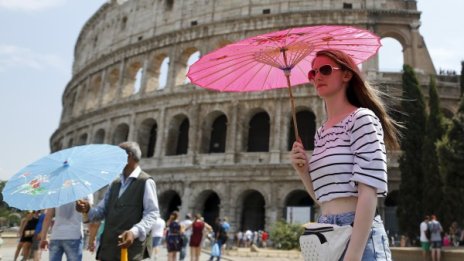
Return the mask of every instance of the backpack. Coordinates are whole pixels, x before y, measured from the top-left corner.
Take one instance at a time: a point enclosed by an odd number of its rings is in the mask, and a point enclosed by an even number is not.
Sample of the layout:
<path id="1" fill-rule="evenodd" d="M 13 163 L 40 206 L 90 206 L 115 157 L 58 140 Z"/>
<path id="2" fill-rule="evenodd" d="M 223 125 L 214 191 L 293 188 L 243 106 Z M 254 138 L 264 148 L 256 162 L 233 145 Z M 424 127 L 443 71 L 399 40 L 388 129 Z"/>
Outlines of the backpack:
<path id="1" fill-rule="evenodd" d="M 431 225 L 427 224 L 427 227 L 425 231 L 425 235 L 428 240 L 432 239 L 431 238 L 431 231 L 430 226 Z"/>

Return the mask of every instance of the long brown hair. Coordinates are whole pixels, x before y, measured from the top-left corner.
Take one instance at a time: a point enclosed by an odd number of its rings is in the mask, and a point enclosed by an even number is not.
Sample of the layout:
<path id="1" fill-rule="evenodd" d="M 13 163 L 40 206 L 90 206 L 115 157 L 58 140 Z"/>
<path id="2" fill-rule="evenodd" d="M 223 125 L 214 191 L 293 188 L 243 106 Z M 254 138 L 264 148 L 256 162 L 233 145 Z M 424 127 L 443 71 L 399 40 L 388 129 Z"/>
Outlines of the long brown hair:
<path id="1" fill-rule="evenodd" d="M 346 94 L 349 102 L 356 107 L 363 107 L 372 110 L 379 119 L 383 128 L 386 147 L 393 150 L 399 149 L 398 137 L 399 133 L 398 128 L 402 126 L 391 118 L 386 111 L 386 106 L 380 98 L 380 92 L 372 87 L 368 82 L 364 80 L 358 67 L 352 58 L 343 51 L 332 49 L 327 49 L 316 52 L 316 57 L 321 56 L 325 56 L 331 59 L 339 65 L 341 69 L 350 71 L 353 75 L 346 90 Z"/>

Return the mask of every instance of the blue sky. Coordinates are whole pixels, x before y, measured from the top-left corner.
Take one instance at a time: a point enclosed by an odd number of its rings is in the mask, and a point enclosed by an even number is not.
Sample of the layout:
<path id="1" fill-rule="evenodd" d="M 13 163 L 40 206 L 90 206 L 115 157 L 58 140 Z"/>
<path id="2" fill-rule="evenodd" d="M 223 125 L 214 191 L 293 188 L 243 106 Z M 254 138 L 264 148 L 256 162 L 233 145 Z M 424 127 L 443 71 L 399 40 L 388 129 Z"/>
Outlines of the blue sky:
<path id="1" fill-rule="evenodd" d="M 61 113 L 61 96 L 65 86 L 71 78 L 71 69 L 73 58 L 74 45 L 80 31 L 85 22 L 106 0 L 0 0 L 0 146 L 0 180 L 6 180 L 18 171 L 22 167 L 49 153 L 49 138 L 58 126 Z M 418 7 L 422 12 L 422 25 L 419 30 L 424 37 L 436 68 L 453 69 L 460 73 L 460 61 L 464 59 L 464 36 L 460 17 L 464 8 L 464 1 L 450 0 L 435 1 L 431 0 L 418 0 Z M 399 70 L 402 59 L 398 57 L 399 44 L 386 40 L 380 54 L 380 66 L 386 70 Z"/>

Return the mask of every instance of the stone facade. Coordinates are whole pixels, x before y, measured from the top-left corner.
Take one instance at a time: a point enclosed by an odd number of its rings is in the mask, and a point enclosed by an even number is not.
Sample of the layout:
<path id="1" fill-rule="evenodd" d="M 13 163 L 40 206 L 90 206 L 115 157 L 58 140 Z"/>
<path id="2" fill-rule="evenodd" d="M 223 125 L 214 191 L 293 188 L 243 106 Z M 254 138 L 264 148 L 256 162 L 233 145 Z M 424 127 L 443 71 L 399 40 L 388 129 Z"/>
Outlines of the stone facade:
<path id="1" fill-rule="evenodd" d="M 266 32 L 292 27 L 322 24 L 344 24 L 368 29 L 383 37 L 393 37 L 403 46 L 403 61 L 416 68 L 422 88 L 427 88 L 429 74 L 435 74 L 435 69 L 420 32 L 420 14 L 413 0 L 316 0 L 312 1 L 288 0 L 217 1 L 211 0 L 131 0 L 119 6 L 114 0 L 103 5 L 85 24 L 76 43 L 72 77 L 63 94 L 63 110 L 60 125 L 50 139 L 52 151 L 83 144 L 96 143 L 117 144 L 128 139 L 139 142 L 143 151 L 142 168 L 156 179 L 162 213 L 165 217 L 172 210 L 179 209 L 182 214 L 201 212 L 210 223 L 217 217 L 228 217 L 232 230 L 255 229 L 269 229 L 271 224 L 284 216 L 288 206 L 314 206 L 300 180 L 289 164 L 288 148 L 291 138 L 291 114 L 287 90 L 283 89 L 258 93 L 218 93 L 205 90 L 184 81 L 189 58 L 196 53 L 204 54 L 234 41 Z M 297 112 L 313 118 L 301 124 L 310 131 L 302 134 L 307 136 L 324 121 L 325 115 L 323 103 L 309 84 L 294 89 Z M 378 68 L 378 58 L 374 57 L 362 67 L 368 78 L 390 95 L 399 96 L 401 88 L 401 74 L 380 72 Z M 454 77 L 442 77 L 437 80 L 443 108 L 451 114 L 456 110 L 459 82 Z M 391 192 L 399 188 L 400 177 L 397 164 L 398 152 L 391 152 L 389 156 L 389 184 Z M 385 215 L 384 199 L 379 199 L 380 212 Z M 163 74 L 162 66 L 167 68 L 167 74 Z"/>

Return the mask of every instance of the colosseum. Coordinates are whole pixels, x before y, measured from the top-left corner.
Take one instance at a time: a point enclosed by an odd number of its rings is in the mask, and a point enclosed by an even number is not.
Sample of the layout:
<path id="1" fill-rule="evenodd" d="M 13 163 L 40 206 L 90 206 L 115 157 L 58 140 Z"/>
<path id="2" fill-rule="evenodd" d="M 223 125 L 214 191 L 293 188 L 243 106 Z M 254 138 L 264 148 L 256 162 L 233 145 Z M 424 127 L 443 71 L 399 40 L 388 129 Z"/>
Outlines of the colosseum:
<path id="1" fill-rule="evenodd" d="M 300 210 L 313 220 L 318 213 L 318 208 L 305 191 L 303 185 L 289 163 L 288 151 L 293 139 L 288 92 L 284 89 L 255 93 L 222 93 L 206 90 L 193 85 L 185 78 L 188 66 L 202 55 L 232 42 L 263 33 L 293 27 L 326 24 L 349 25 L 370 30 L 383 38 L 393 38 L 401 45 L 403 62 L 415 67 L 422 88 L 427 89 L 430 74 L 437 74 L 419 29 L 421 13 L 414 0 L 245 0 L 225 1 L 203 0 L 188 1 L 172 0 L 131 0 L 120 4 L 113 0 L 102 5 L 83 27 L 75 45 L 72 77 L 66 87 L 62 97 L 63 110 L 59 126 L 50 139 L 52 151 L 83 144 L 96 143 L 118 144 L 127 140 L 137 141 L 141 145 L 143 156 L 140 166 L 156 180 L 162 216 L 166 218 L 170 211 L 177 209 L 182 213 L 201 213 L 210 224 L 217 217 L 227 217 L 233 231 L 269 229 L 276 220 L 289 217 L 293 211 Z M 308 150 L 312 149 L 315 130 L 326 119 L 323 103 L 310 84 L 294 88 L 300 133 Z M 389 197 L 379 199 L 379 209 L 386 222 L 387 230 L 397 231 L 395 208 L 400 180 L 397 160 L 399 152 L 391 152 L 389 156 Z M 368 79 L 394 97 L 401 89 L 401 72 L 379 72 L 379 57 L 376 56 L 361 66 Z M 456 76 L 436 76 L 443 109 L 450 116 L 456 111 L 459 83 Z"/>

